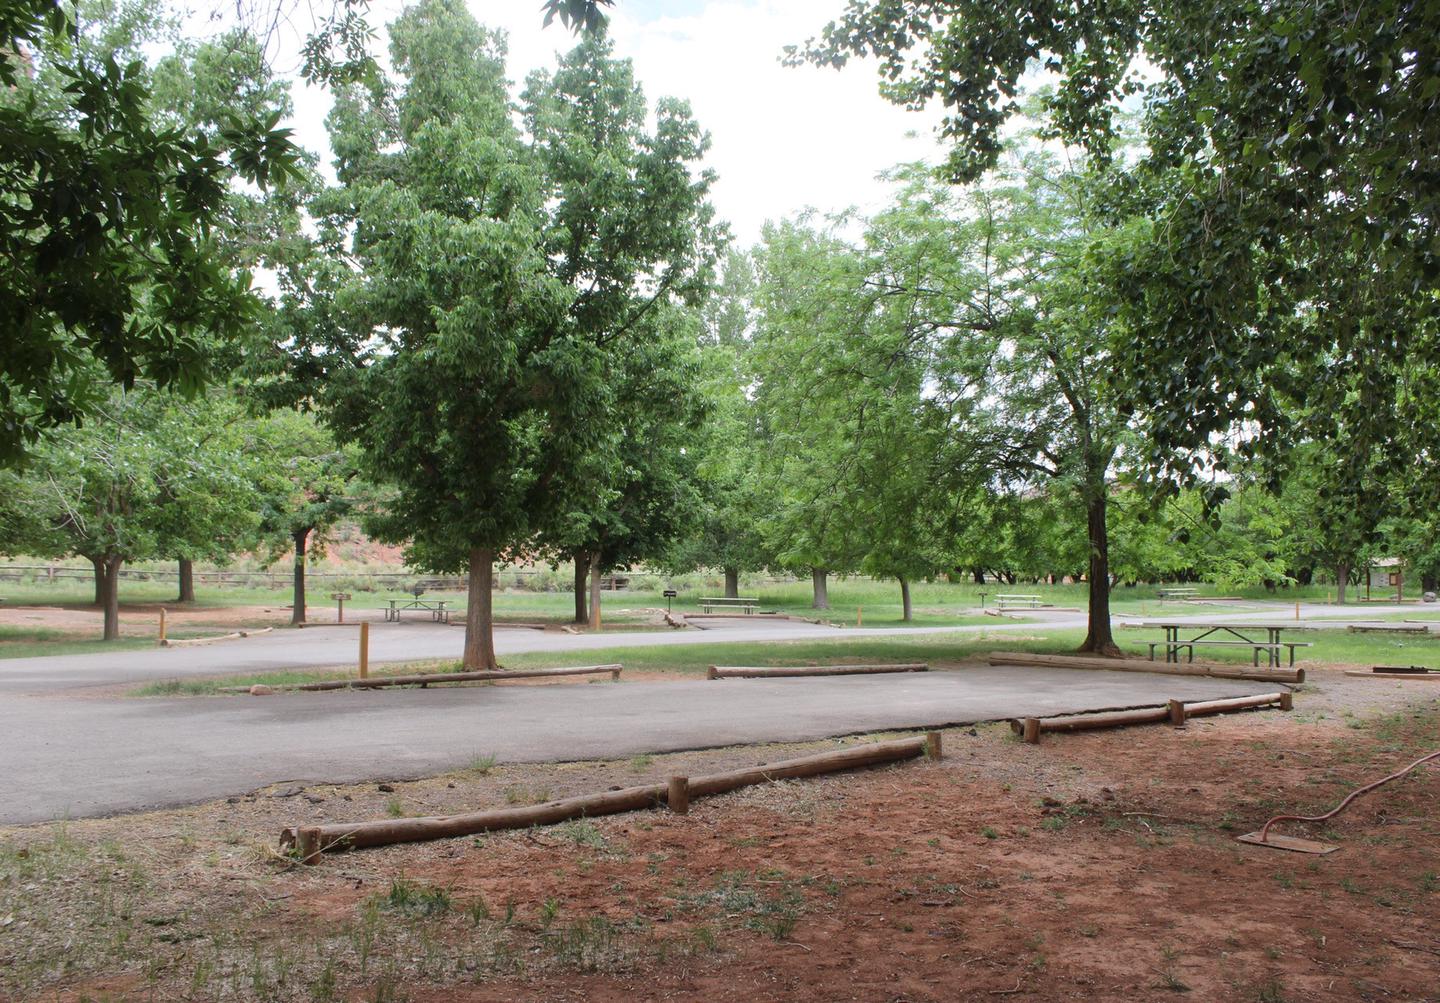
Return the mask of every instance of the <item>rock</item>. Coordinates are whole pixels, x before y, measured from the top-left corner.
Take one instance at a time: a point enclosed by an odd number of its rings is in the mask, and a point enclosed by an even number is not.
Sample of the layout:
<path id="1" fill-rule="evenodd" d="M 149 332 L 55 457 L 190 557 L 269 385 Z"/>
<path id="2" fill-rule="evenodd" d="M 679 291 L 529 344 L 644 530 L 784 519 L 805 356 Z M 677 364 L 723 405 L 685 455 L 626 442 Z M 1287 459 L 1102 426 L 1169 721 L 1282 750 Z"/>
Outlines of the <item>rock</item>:
<path id="1" fill-rule="evenodd" d="M 447 783 L 447 788 L 452 789 L 456 788 L 456 784 L 452 782 L 448 782 L 450 783 Z"/>
<path id="2" fill-rule="evenodd" d="M 240 798 L 233 796 L 226 799 L 228 804 L 236 804 L 240 803 Z"/>
<path id="3" fill-rule="evenodd" d="M 306 801 L 313 804 L 322 804 L 326 799 L 322 796 L 312 794 L 308 794 L 304 796 Z"/>
<path id="4" fill-rule="evenodd" d="M 393 785 L 386 783 L 381 783 L 377 785 L 378 792 L 391 793 L 395 792 L 395 788 Z"/>
<path id="5" fill-rule="evenodd" d="M 267 685 L 261 684 L 257 684 L 252 686 L 249 690 L 249 695 L 260 696 L 273 695 L 274 689 Z"/>

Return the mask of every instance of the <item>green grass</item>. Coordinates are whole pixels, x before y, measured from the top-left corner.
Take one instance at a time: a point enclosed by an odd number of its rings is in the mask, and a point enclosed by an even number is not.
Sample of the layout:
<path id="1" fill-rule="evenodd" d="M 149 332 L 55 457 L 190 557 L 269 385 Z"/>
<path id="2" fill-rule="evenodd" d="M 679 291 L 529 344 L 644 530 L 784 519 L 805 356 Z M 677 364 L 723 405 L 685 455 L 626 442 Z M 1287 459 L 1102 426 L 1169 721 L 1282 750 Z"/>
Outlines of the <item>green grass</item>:
<path id="1" fill-rule="evenodd" d="M 91 653 L 156 647 L 155 639 L 137 638 L 123 638 L 119 641 L 105 642 L 98 638 L 88 639 L 80 638 L 70 632 L 41 628 L 0 626 L 0 658 L 18 658 Z"/>

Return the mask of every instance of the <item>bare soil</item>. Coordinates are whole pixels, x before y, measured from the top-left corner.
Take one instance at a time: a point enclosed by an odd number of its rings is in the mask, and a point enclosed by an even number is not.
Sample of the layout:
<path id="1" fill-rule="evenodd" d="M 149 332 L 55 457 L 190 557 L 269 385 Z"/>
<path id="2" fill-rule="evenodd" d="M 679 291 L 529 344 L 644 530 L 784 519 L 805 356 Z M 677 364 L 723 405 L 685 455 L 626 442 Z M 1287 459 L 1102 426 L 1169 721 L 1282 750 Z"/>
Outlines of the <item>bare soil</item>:
<path id="1" fill-rule="evenodd" d="M 1351 790 L 1440 748 L 1440 688 L 1431 683 L 1362 681 L 1321 669 L 1297 697 L 1294 713 L 1262 712 L 1199 720 L 1180 730 L 1157 726 L 1056 737 L 1025 747 L 1002 724 L 945 732 L 945 760 L 770 785 L 693 803 L 688 817 L 650 811 L 522 832 L 342 854 L 305 868 L 273 852 L 278 829 L 301 822 L 435 813 L 534 801 L 796 755 L 838 744 L 719 750 L 617 762 L 514 767 L 477 761 L 470 771 L 407 784 L 268 788 L 248 796 L 184 810 L 0 830 L 0 1000 L 74 1000 L 744 1001 L 1159 1000 L 1440 1000 L 1440 766 L 1425 767 L 1362 798 L 1332 822 L 1283 829 L 1341 845 L 1328 857 L 1303 856 L 1234 842 L 1278 812 L 1324 812 Z"/>

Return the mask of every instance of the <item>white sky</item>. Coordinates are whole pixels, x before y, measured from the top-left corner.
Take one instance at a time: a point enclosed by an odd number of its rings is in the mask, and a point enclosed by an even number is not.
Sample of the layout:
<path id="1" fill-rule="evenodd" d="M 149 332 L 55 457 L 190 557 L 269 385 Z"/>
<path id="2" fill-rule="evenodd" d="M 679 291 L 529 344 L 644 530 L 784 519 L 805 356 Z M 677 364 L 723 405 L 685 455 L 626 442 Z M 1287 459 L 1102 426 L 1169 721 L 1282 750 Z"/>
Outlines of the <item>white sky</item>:
<path id="1" fill-rule="evenodd" d="M 811 37 L 844 9 L 842 0 L 620 0 L 612 11 L 610 32 L 618 55 L 631 58 L 650 105 L 661 95 L 687 99 L 713 143 L 708 163 L 720 175 L 712 195 L 721 218 L 730 222 L 738 246 L 753 244 L 763 223 L 812 207 L 829 212 L 857 206 L 868 213 L 883 206 L 888 190 L 874 176 L 900 162 L 939 157 L 933 131 L 938 112 L 909 113 L 879 97 L 874 62 L 853 62 L 843 70 L 782 67 L 778 60 L 782 47 Z M 480 22 L 509 32 L 509 76 L 518 85 L 533 68 L 553 65 L 555 54 L 574 45 L 573 36 L 557 22 L 542 30 L 539 0 L 467 0 Z M 325 91 L 296 85 L 297 140 L 330 160 L 323 123 L 330 101 Z M 369 14 L 384 46 L 384 27 L 404 5 L 393 0 L 376 0 Z"/>

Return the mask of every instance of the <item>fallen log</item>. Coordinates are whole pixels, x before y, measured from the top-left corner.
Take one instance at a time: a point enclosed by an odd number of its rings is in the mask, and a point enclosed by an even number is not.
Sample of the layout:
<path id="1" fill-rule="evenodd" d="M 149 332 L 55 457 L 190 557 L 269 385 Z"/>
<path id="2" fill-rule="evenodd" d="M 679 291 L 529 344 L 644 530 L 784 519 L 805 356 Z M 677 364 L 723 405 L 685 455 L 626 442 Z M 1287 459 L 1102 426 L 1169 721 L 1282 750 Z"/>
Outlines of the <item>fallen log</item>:
<path id="1" fill-rule="evenodd" d="M 1012 665 L 1016 666 L 1137 672 L 1166 675 L 1200 676 L 1282 683 L 1303 683 L 1305 678 L 1304 669 L 1295 668 L 1274 670 L 1246 669 L 1242 666 L 1224 665 L 1213 663 L 1173 663 L 1157 662 L 1141 658 L 1111 658 L 1037 654 L 1021 652 L 991 652 L 987 658 L 991 666 Z"/>
<path id="2" fill-rule="evenodd" d="M 288 827 L 280 833 L 281 848 L 294 848 L 306 863 L 314 863 L 323 852 L 430 840 L 559 823 L 570 820 L 652 808 L 669 802 L 671 783 L 653 784 L 553 801 L 533 806 L 490 810 L 459 815 Z M 929 755 L 938 759 L 940 744 L 938 732 L 924 737 L 868 744 L 759 766 L 689 779 L 684 786 L 687 809 L 689 800 L 775 780 L 799 778 Z"/>
<path id="3" fill-rule="evenodd" d="M 273 691 L 327 691 L 345 689 L 372 689 L 393 686 L 415 685 L 424 686 L 434 683 L 449 683 L 600 674 L 609 673 L 614 681 L 619 680 L 624 665 L 618 663 L 603 665 L 531 670 L 483 670 L 449 673 L 430 673 L 396 676 L 317 681 L 311 683 L 279 684 L 268 687 Z M 251 687 L 223 687 L 222 692 L 250 692 Z"/>
<path id="4" fill-rule="evenodd" d="M 854 664 L 819 666 L 708 666 L 707 679 L 813 676 L 860 674 L 873 674 L 929 671 L 929 665 L 921 663 L 905 663 L 901 664 Z"/>
<path id="5" fill-rule="evenodd" d="M 1042 733 L 1092 730 L 1168 721 L 1179 726 L 1188 718 L 1275 705 L 1286 712 L 1293 708 L 1293 694 L 1288 691 L 1266 694 L 1186 703 L 1172 700 L 1162 707 L 1144 708 L 1042 719 L 1038 718 L 1013 719 L 1009 722 L 1012 732 L 1021 736 L 1027 744 L 1037 744 Z"/>

